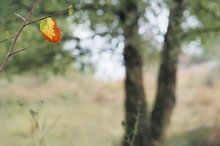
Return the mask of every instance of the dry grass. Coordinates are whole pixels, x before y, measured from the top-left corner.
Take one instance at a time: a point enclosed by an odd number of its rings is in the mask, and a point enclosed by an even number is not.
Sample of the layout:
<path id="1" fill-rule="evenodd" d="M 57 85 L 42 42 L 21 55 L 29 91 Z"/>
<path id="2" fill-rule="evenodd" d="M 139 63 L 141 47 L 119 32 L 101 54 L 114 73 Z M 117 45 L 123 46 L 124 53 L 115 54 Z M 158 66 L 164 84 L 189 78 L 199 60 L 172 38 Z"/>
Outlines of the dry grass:
<path id="1" fill-rule="evenodd" d="M 203 134 L 207 139 L 208 142 L 209 138 L 207 136 L 217 132 L 215 131 L 211 132 L 206 132 L 206 128 L 204 131 L 202 127 L 208 128 L 208 131 L 214 127 L 217 128 L 219 132 L 218 126 L 219 128 L 220 103 L 219 99 L 220 95 L 219 84 L 220 80 L 220 76 L 214 76 L 217 72 L 217 70 L 209 67 L 207 64 L 202 64 L 204 65 L 194 66 L 190 68 L 183 68 L 179 70 L 178 77 L 178 81 L 177 96 L 178 96 L 176 108 L 175 108 L 172 116 L 171 123 L 169 127 L 167 132 L 169 138 L 174 137 L 181 134 L 186 133 L 189 131 L 195 130 L 195 134 L 196 136 L 198 131 L 198 136 L 192 137 L 191 139 L 188 137 L 188 141 L 193 140 L 201 141 L 204 138 L 200 137 L 199 139 L 199 133 Z M 212 80 L 211 83 L 207 84 L 207 80 Z M 192 144 L 192 146 L 196 146 L 196 144 Z M 174 145 L 179 145 L 182 143 L 176 144 Z M 190 131 L 188 135 L 191 135 Z M 186 138 L 187 136 L 182 136 Z M 217 136 L 220 138 L 220 135 Z M 187 146 L 191 146 L 190 144 Z"/>
<path id="2" fill-rule="evenodd" d="M 120 124 L 124 117 L 123 110 L 123 102 L 124 98 L 123 87 L 123 81 L 109 82 L 98 81 L 87 75 L 74 74 L 63 77 L 56 76 L 52 76 L 45 80 L 42 76 L 15 77 L 12 81 L 0 80 L 0 132 L 0 145 L 13 146 L 31 146 L 30 134 L 31 130 L 29 121 L 16 102 L 19 100 L 23 102 L 27 111 L 31 108 L 35 110 L 38 108 L 41 101 L 45 101 L 45 105 L 41 110 L 41 115 L 46 121 L 46 129 L 60 116 L 59 121 L 46 138 L 47 146 L 74 145 L 86 146 L 90 145 L 97 146 L 113 146 L 119 144 L 123 135 L 123 128 Z M 180 69 L 178 75 L 178 86 L 177 90 L 178 100 L 171 120 L 171 124 L 168 128 L 167 132 L 168 137 L 173 137 L 186 131 L 205 126 L 218 126 L 220 110 L 220 103 L 218 99 L 220 95 L 219 86 L 220 88 L 218 76 L 213 76 L 215 79 L 210 78 L 212 70 L 205 65 L 202 65 L 193 67 Z M 144 82 L 146 86 L 147 98 L 149 105 L 150 110 L 153 104 L 156 88 L 156 77 L 155 73 L 147 73 L 144 78 Z M 211 84 L 206 80 L 211 80 Z M 212 137 L 216 138 L 217 134 Z"/>
<path id="3" fill-rule="evenodd" d="M 45 101 L 45 106 L 43 107 L 41 112 L 46 120 L 46 128 L 49 128 L 51 124 L 55 121 L 57 117 L 62 116 L 47 138 L 47 144 L 55 146 L 62 145 L 77 145 L 86 146 L 91 144 L 99 146 L 104 144 L 109 146 L 119 142 L 122 135 L 122 127 L 120 124 L 123 119 L 122 96 L 123 98 L 122 87 L 122 82 L 106 83 L 94 80 L 90 77 L 86 76 L 75 76 L 66 78 L 60 77 L 51 77 L 46 81 L 42 80 L 38 77 L 17 77 L 11 82 L 6 82 L 2 79 L 2 83 L 5 82 L 0 91 L 0 110 L 0 123 L 1 125 L 0 130 L 5 132 L 0 134 L 0 145 L 14 146 L 15 144 L 18 146 L 27 146 L 31 144 L 30 133 L 31 132 L 30 123 L 16 102 L 19 100 L 23 102 L 27 112 L 30 108 L 36 110 L 40 104 L 41 100 Z"/>

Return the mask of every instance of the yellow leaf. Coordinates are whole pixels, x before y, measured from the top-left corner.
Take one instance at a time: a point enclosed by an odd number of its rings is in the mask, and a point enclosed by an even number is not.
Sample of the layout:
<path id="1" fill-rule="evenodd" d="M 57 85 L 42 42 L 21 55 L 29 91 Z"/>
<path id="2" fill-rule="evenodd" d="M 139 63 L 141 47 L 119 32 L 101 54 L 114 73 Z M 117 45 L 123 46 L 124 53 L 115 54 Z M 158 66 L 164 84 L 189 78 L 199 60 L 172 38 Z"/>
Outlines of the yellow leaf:
<path id="1" fill-rule="evenodd" d="M 73 6 L 71 5 L 70 4 L 68 12 L 70 16 L 71 15 L 73 14 Z"/>
<path id="2" fill-rule="evenodd" d="M 51 18 L 47 18 L 43 20 L 40 23 L 40 29 L 42 33 L 42 34 L 45 38 L 46 39 L 51 42 L 58 44 L 59 44 L 62 38 L 61 34 L 60 33 L 60 29 L 57 25 L 56 21 L 55 21 Z"/>

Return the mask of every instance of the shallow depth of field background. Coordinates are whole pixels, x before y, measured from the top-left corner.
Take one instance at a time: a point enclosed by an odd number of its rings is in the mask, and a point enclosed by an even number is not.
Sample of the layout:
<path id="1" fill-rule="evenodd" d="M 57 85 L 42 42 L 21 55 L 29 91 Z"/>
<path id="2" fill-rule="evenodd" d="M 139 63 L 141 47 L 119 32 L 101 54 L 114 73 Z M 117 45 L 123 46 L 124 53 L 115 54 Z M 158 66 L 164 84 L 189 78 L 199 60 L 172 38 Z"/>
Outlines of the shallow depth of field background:
<path id="1" fill-rule="evenodd" d="M 121 146 L 124 134 L 124 128 L 122 124 L 124 117 L 124 75 L 123 58 L 124 38 L 121 31 L 125 24 L 120 24 L 119 17 L 116 12 L 112 12 L 108 9 L 84 12 L 80 9 L 75 11 L 73 16 L 69 16 L 67 13 L 54 17 L 63 34 L 63 39 L 60 45 L 53 44 L 44 39 L 39 29 L 39 23 L 34 24 L 26 27 L 18 40 L 15 50 L 27 48 L 27 50 L 14 55 L 7 65 L 5 72 L 0 78 L 0 146 Z M 166 140 L 163 146 L 220 146 L 220 139 L 220 65 L 219 38 L 215 31 L 209 36 L 206 32 L 201 36 L 194 34 L 182 42 L 182 49 L 179 58 L 177 78 L 177 101 L 166 134 Z M 139 33 L 142 44 L 138 44 L 138 49 L 144 47 L 143 54 L 143 68 L 146 97 L 149 114 L 152 109 L 157 91 L 157 81 L 160 58 L 164 38 L 167 28 L 169 11 L 165 1 L 160 5 L 156 5 L 159 1 L 148 1 L 158 14 L 154 16 L 147 5 L 141 5 L 145 13 L 146 19 L 140 20 Z M 18 29 L 23 20 L 17 17 L 14 12 L 24 16 L 28 13 L 34 2 L 29 0 L 16 1 L 12 0 L 0 0 L 0 41 L 14 34 Z M 30 21 L 35 20 L 40 17 L 68 8 L 70 2 L 74 3 L 77 9 L 93 2 L 96 7 L 108 4 L 118 9 L 117 0 L 99 0 L 64 1 L 53 0 L 49 1 L 43 1 Z M 200 28 L 202 22 L 209 27 L 220 26 L 219 20 L 214 20 L 209 17 L 203 17 L 204 14 L 193 10 L 185 10 L 183 28 L 185 32 L 189 29 Z M 0 63 L 4 60 L 11 42 L 11 40 L 0 44 Z M 220 14 L 214 0 L 210 1 L 199 1 L 214 9 L 220 20 Z M 102 30 L 112 31 L 113 34 L 93 36 L 95 33 L 99 34 Z M 146 0 L 138 1 L 138 2 L 146 4 Z M 195 1 L 191 1 L 192 6 L 196 6 Z M 41 140 L 46 143 L 38 145 Z M 89 18 L 86 13 L 91 14 Z"/>
<path id="2" fill-rule="evenodd" d="M 45 120 L 45 129 L 48 129 L 56 122 L 48 134 L 45 139 L 48 146 L 73 145 L 77 145 L 86 146 L 90 145 L 101 146 L 116 146 L 120 144 L 123 136 L 123 127 L 121 123 L 124 117 L 123 110 L 123 102 L 124 98 L 123 91 L 123 81 L 103 81 L 95 79 L 93 76 L 84 74 L 71 74 L 64 76 L 51 76 L 47 78 L 43 76 L 14 76 L 12 81 L 1 79 L 0 98 L 0 145 L 13 146 L 25 146 L 32 145 L 31 134 L 32 125 L 30 121 L 29 109 L 36 111 L 39 107 L 39 121 Z M 219 136 L 214 127 L 219 127 L 220 102 L 218 98 L 220 94 L 219 87 L 219 71 L 207 63 L 202 64 L 186 67 L 181 67 L 178 73 L 177 104 L 174 110 L 170 126 L 167 132 L 168 137 L 172 139 L 168 142 L 171 144 L 178 140 L 178 144 L 188 142 L 190 144 L 191 139 L 204 139 L 213 140 Z M 156 73 L 153 71 L 145 73 L 144 82 L 146 86 L 147 98 L 148 103 L 152 104 L 155 94 Z M 18 103 L 19 101 L 23 103 L 23 110 Z M 44 101 L 43 106 L 40 102 Z M 191 143 L 195 146 L 197 144 Z"/>

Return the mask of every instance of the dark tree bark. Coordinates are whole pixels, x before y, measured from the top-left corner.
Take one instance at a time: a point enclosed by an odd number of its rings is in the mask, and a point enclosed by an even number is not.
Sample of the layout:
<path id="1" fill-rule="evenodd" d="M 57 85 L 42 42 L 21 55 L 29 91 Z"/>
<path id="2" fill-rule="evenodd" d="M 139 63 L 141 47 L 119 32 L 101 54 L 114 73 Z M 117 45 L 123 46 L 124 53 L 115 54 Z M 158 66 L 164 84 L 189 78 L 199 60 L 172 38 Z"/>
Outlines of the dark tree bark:
<path id="1" fill-rule="evenodd" d="M 146 143 L 147 113 L 146 108 L 147 110 L 143 83 L 143 79 L 142 66 L 143 66 L 140 47 L 138 48 L 140 40 L 140 37 L 138 33 L 138 14 L 137 10 L 136 1 L 127 0 L 126 5 L 126 10 L 120 12 L 121 16 L 121 21 L 125 21 L 129 22 L 124 28 L 125 47 L 124 50 L 124 59 L 126 71 L 125 88 L 125 97 L 126 95 L 125 104 L 126 119 L 125 123 L 126 133 L 123 144 L 125 146 L 144 146 Z M 138 129 L 134 128 L 136 123 Z M 138 112 L 141 114 L 142 115 L 138 115 Z M 137 133 L 134 131 L 137 130 Z"/>
<path id="2" fill-rule="evenodd" d="M 142 81 L 143 81 L 142 67 L 143 65 L 142 61 L 141 50 L 137 47 L 140 40 L 138 33 L 138 16 L 137 7 L 134 1 L 130 0 L 126 0 L 126 10 L 120 11 L 119 16 L 121 19 L 122 23 L 127 24 L 124 28 L 125 45 L 124 52 L 124 58 L 126 71 L 125 88 L 126 98 L 125 102 L 126 120 L 126 133 L 123 145 L 126 146 L 152 146 L 156 145 L 156 142 L 162 142 L 164 138 L 164 133 L 167 125 L 171 116 L 172 111 L 174 107 L 176 98 L 175 93 L 176 83 L 177 61 L 178 55 L 180 51 L 181 41 L 177 38 L 180 38 L 182 30 L 181 25 L 183 17 L 183 12 L 185 8 L 184 0 L 172 0 L 170 7 L 170 12 L 169 23 L 167 32 L 165 36 L 165 40 L 163 50 L 161 54 L 161 62 L 158 80 L 158 87 L 156 99 L 153 111 L 152 112 L 150 121 L 147 120 L 147 105 L 145 100 L 145 96 L 144 89 Z M 138 130 L 137 134 L 134 134 L 135 130 L 135 125 L 138 121 Z M 138 108 L 141 114 L 137 122 L 136 117 L 138 113 Z M 131 23 L 125 23 L 125 21 L 129 22 Z M 149 121 L 150 125 L 147 125 Z"/>
<path id="3" fill-rule="evenodd" d="M 164 135 L 165 129 L 169 122 L 173 108 L 174 108 L 176 97 L 175 93 L 176 83 L 177 61 L 178 55 L 180 51 L 181 44 L 181 40 L 179 40 L 182 31 L 181 26 L 182 21 L 183 17 L 183 12 L 185 8 L 185 4 L 184 0 L 173 0 L 170 6 L 170 10 L 169 23 L 167 32 L 165 36 L 165 40 L 163 50 L 161 56 L 161 63 L 159 73 L 158 82 L 158 86 L 156 100 L 153 111 L 152 110 L 151 121 L 151 129 L 150 133 L 151 141 L 152 146 L 154 142 L 162 142 L 164 138 Z"/>

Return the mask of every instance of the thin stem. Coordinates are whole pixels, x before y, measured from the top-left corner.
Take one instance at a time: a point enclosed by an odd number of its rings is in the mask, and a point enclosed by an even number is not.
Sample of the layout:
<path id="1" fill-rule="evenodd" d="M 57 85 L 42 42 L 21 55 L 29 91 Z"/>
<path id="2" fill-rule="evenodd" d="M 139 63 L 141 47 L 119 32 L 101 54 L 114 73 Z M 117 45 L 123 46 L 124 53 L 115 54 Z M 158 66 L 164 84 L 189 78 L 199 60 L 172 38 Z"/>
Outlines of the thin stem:
<path id="1" fill-rule="evenodd" d="M 17 51 L 13 52 L 10 54 L 11 56 L 20 52 L 26 50 L 26 48 L 22 48 L 24 49 L 21 49 Z"/>
<path id="2" fill-rule="evenodd" d="M 60 115 L 49 128 L 43 136 L 43 138 L 45 138 L 56 124 L 61 117 Z"/>
<path id="3" fill-rule="evenodd" d="M 40 1 L 41 0 L 37 0 L 37 2 L 36 2 L 31 10 L 23 22 L 22 26 L 20 28 L 15 36 L 13 41 L 8 52 L 8 54 L 5 59 L 0 69 L 0 74 L 2 73 L 9 59 L 10 58 L 14 48 L 16 42 L 19 36 L 26 24 L 29 19 L 36 8 Z"/>
<path id="4" fill-rule="evenodd" d="M 24 18 L 20 15 L 16 13 L 13 13 L 24 21 L 26 19 Z"/>
<path id="5" fill-rule="evenodd" d="M 46 18 L 54 16 L 65 12 L 69 10 L 70 9 L 72 8 L 68 8 L 68 9 L 63 10 L 59 12 L 54 13 L 44 17 L 42 17 L 33 21 L 26 23 L 25 26 L 28 25 L 29 25 L 36 22 L 40 21 Z"/>
<path id="6" fill-rule="evenodd" d="M 193 34 L 196 35 L 200 35 L 206 33 L 211 33 L 215 32 L 216 33 L 220 32 L 220 27 L 204 27 L 206 28 L 191 29 L 190 29 L 186 32 L 181 35 L 180 39 L 184 39 L 188 37 Z"/>
<path id="7" fill-rule="evenodd" d="M 11 36 L 5 39 L 1 40 L 0 39 L 0 43 L 1 43 L 10 39 L 14 38 L 16 35 L 12 35 L 14 36 Z"/>
<path id="8" fill-rule="evenodd" d="M 134 146 L 135 138 L 137 136 L 138 132 L 139 128 L 138 130 L 140 115 L 141 117 L 140 110 L 138 107 L 138 112 L 136 117 L 135 115 L 136 121 L 134 127 L 133 133 L 131 141 L 130 145 L 131 144 L 130 146 Z"/>
<path id="9" fill-rule="evenodd" d="M 138 106 L 137 111 L 137 115 L 133 115 L 135 119 L 135 123 L 133 129 L 133 131 L 130 131 L 133 133 L 126 133 L 126 137 L 125 142 L 127 142 L 129 146 L 134 146 L 136 136 L 138 135 L 139 130 L 139 126 L 140 122 L 139 124 L 140 119 L 140 115 L 141 117 L 142 115 L 140 111 L 140 109 Z M 124 127 L 124 122 L 123 125 Z M 126 131 L 126 126 L 125 129 Z"/>

